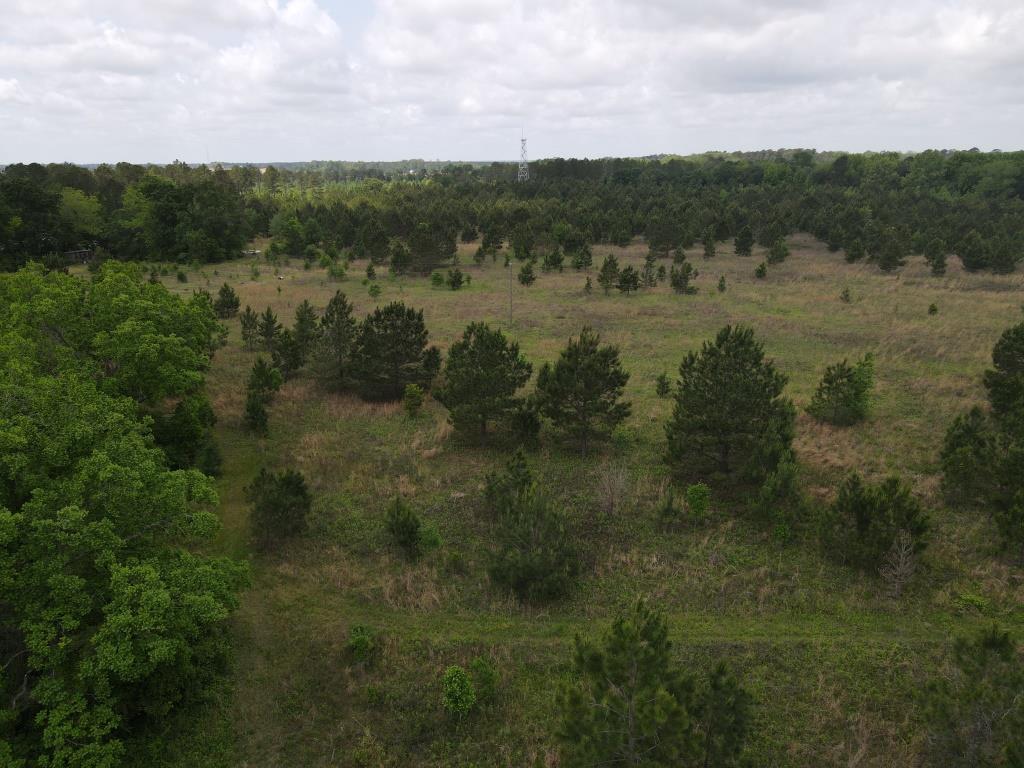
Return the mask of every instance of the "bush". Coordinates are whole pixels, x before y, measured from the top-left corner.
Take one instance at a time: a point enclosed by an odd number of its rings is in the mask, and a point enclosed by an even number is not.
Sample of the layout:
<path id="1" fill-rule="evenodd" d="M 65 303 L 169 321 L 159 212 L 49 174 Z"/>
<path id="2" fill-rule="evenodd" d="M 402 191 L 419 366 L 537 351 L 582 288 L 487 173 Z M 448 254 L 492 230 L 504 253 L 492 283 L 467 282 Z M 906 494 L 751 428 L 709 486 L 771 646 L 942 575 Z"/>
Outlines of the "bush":
<path id="1" fill-rule="evenodd" d="M 848 426 L 864 420 L 868 414 L 874 377 L 873 357 L 870 353 L 852 366 L 845 360 L 828 366 L 807 410 L 816 419 L 840 426 Z"/>
<path id="2" fill-rule="evenodd" d="M 938 308 L 935 303 L 931 303 L 928 308 L 928 315 L 938 315 Z"/>
<path id="3" fill-rule="evenodd" d="M 354 663 L 367 664 L 373 659 L 377 651 L 376 639 L 372 630 L 364 625 L 355 625 L 350 630 L 348 639 L 345 647 L 347 655 Z"/>
<path id="4" fill-rule="evenodd" d="M 765 262 L 761 262 L 756 268 L 754 273 L 756 278 L 761 279 L 766 278 L 767 274 L 767 266 Z"/>
<path id="5" fill-rule="evenodd" d="M 688 486 L 685 491 L 685 501 L 688 514 L 691 519 L 694 523 L 701 523 L 706 520 L 710 507 L 710 489 L 705 483 L 697 483 Z"/>
<path id="6" fill-rule="evenodd" d="M 307 518 L 311 508 L 312 498 L 302 474 L 294 470 L 286 470 L 280 473 L 273 473 L 261 468 L 260 473 L 244 491 L 252 507 L 250 519 L 254 536 L 260 549 L 266 550 L 281 541 L 303 533 L 307 526 Z"/>
<path id="7" fill-rule="evenodd" d="M 182 270 L 178 269 L 176 275 L 177 281 L 181 283 L 185 283 L 189 281 L 186 273 Z"/>
<path id="8" fill-rule="evenodd" d="M 727 290 L 726 279 L 724 275 L 720 277 L 717 286 L 717 288 L 720 293 L 724 293 Z"/>
<path id="9" fill-rule="evenodd" d="M 849 287 L 844 287 L 841 292 L 839 297 L 842 302 L 849 304 L 852 300 L 852 296 Z"/>
<path id="10" fill-rule="evenodd" d="M 789 255 L 789 250 L 788 246 L 783 238 L 779 238 L 772 244 L 767 257 L 767 263 L 772 265 L 782 263 Z"/>
<path id="11" fill-rule="evenodd" d="M 779 540 L 788 540 L 792 535 L 795 527 L 803 517 L 807 507 L 807 503 L 800 488 L 798 467 L 793 455 L 789 453 L 779 461 L 776 467 L 765 479 L 758 491 L 753 504 L 754 510 L 757 515 L 773 524 L 773 533 Z"/>
<path id="12" fill-rule="evenodd" d="M 925 548 L 929 527 L 928 516 L 919 501 L 913 497 L 908 486 L 893 476 L 875 485 L 864 482 L 858 473 L 854 473 L 841 485 L 837 498 L 823 517 L 821 531 L 823 543 L 836 559 L 867 571 L 876 571 L 900 532 L 904 531 L 912 538 L 914 554 L 918 554 Z"/>
<path id="13" fill-rule="evenodd" d="M 489 657 L 478 656 L 470 663 L 470 672 L 478 701 L 482 703 L 490 702 L 495 698 L 499 681 L 498 670 Z"/>
<path id="14" fill-rule="evenodd" d="M 445 711 L 451 716 L 457 719 L 461 719 L 468 715 L 476 703 L 476 694 L 473 683 L 464 668 L 456 665 L 447 668 L 442 677 L 442 701 Z"/>
<path id="15" fill-rule="evenodd" d="M 403 407 L 408 417 L 413 418 L 417 417 L 421 409 L 424 402 L 424 392 L 421 386 L 414 383 L 408 383 L 405 388 L 403 398 Z"/>
<path id="16" fill-rule="evenodd" d="M 417 560 L 422 553 L 422 522 L 418 514 L 399 497 L 396 497 L 387 513 L 386 522 L 386 528 L 393 541 L 403 552 L 408 560 Z"/>

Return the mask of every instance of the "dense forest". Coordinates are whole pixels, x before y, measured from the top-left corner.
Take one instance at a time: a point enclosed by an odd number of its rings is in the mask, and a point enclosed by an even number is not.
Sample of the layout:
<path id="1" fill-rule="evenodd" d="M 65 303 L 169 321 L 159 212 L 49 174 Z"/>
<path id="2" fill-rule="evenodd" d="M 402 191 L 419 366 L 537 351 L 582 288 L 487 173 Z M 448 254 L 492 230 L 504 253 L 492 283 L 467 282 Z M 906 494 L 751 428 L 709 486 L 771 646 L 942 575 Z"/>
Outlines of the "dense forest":
<path id="1" fill-rule="evenodd" d="M 456 241 L 482 237 L 481 254 L 509 238 L 521 258 L 557 246 L 570 256 L 594 244 L 625 244 L 640 235 L 660 254 L 701 242 L 742 239 L 768 246 L 793 232 L 809 232 L 852 261 L 868 258 L 884 270 L 895 270 L 912 254 L 925 254 L 940 272 L 948 255 L 955 254 L 967 269 L 1012 272 L 1024 255 L 1024 154 L 975 152 L 857 155 L 820 159 L 813 152 L 801 151 L 754 158 L 713 157 L 657 160 L 545 160 L 533 164 L 529 184 L 516 184 L 514 165 L 456 166 L 386 175 L 380 170 L 323 163 L 295 170 L 247 166 L 221 167 L 102 165 L 91 170 L 71 165 L 10 165 L 0 176 L 0 267 L 14 269 L 31 259 L 47 259 L 69 250 L 90 249 L 117 259 L 212 263 L 237 256 L 251 238 L 273 236 L 273 247 L 282 254 L 301 257 L 319 248 L 333 258 L 344 249 L 378 263 L 395 262 L 399 268 L 427 274 L 454 254 Z"/>
<path id="2" fill-rule="evenodd" d="M 910 708 L 887 738 L 924 766 L 1024 765 L 1024 676 L 1015 637 L 1024 535 L 1024 325 L 997 309 L 999 333 L 984 371 L 960 362 L 917 465 L 901 456 L 878 467 L 806 456 L 808 441 L 846 440 L 854 430 L 899 430 L 874 419 L 880 381 L 912 389 L 903 358 L 923 357 L 938 377 L 939 356 L 865 343 L 786 369 L 751 316 L 788 323 L 802 339 L 828 334 L 795 310 L 780 321 L 762 298 L 798 301 L 770 280 L 783 269 L 794 286 L 816 260 L 893 281 L 913 260 L 926 263 L 909 290 L 930 290 L 957 257 L 970 284 L 944 284 L 944 291 L 1005 294 L 1024 255 L 1024 153 L 939 152 L 825 156 L 799 151 L 760 156 L 540 161 L 523 184 L 508 163 L 391 169 L 324 163 L 301 168 L 11 165 L 0 174 L 0 654 L 5 707 L 0 719 L 0 765 L 101 768 L 172 760 L 209 712 L 224 712 L 235 644 L 261 642 L 231 624 L 250 592 L 271 591 L 327 552 L 349 571 L 319 580 L 351 595 L 354 616 L 302 662 L 345 670 L 340 720 L 373 717 L 317 757 L 322 765 L 723 766 L 814 763 L 783 737 L 786 681 L 734 651 L 742 635 L 690 652 L 673 627 L 726 590 L 708 573 L 743 573 L 751 551 L 771 552 L 773 574 L 796 562 L 778 615 L 898 617 L 912 603 L 932 611 L 897 640 L 932 643 L 919 666 L 883 659 L 884 692 Z M 875 333 L 912 300 L 888 293 L 878 304 L 829 285 L 830 314 L 847 316 L 827 340 L 854 338 L 854 326 Z M 699 549 L 715 536 L 747 548 L 704 554 L 682 596 L 626 570 L 685 560 L 680 540 Z M 675 369 L 650 376 L 659 336 L 647 322 L 670 323 L 701 290 L 701 343 L 663 351 Z M 471 652 L 430 643 L 384 610 L 395 606 L 441 631 L 479 617 Z M 401 572 L 404 585 L 442 583 L 428 608 L 391 602 L 395 587 L 359 592 L 376 571 Z M 512 292 L 515 267 L 521 292 L 546 290 L 530 321 L 498 327 L 493 306 Z M 962 571 L 998 574 L 998 598 L 957 591 L 958 623 L 949 619 L 952 584 Z M 245 506 L 244 541 L 232 550 L 222 539 L 226 505 Z M 952 543 L 966 518 L 980 541 L 964 567 Z M 698 271 L 732 257 L 745 266 L 698 287 Z M 322 694 L 318 680 L 281 695 L 289 708 Z M 312 461 L 324 421 L 343 436 Z M 576 632 L 571 644 L 545 622 L 563 612 Z M 729 621 L 773 622 L 759 604 Z M 305 592 L 289 602 L 314 617 L 318 601 Z M 598 322 L 578 321 L 569 308 L 590 303 Z M 519 621 L 536 657 L 514 644 Z M 766 566 L 743 589 L 755 595 Z M 795 397 L 792 378 L 812 382 Z M 233 757 L 209 765 L 253 764 Z"/>

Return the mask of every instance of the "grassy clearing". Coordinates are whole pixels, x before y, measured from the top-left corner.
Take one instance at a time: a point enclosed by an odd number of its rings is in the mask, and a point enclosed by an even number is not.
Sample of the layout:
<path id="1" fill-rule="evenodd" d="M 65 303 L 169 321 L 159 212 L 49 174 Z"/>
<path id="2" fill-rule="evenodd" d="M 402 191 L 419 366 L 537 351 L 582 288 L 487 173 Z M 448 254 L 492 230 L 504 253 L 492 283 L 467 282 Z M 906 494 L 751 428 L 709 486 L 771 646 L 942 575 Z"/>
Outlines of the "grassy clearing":
<path id="1" fill-rule="evenodd" d="M 508 326 L 509 275 L 499 262 L 476 267 L 463 245 L 462 267 L 473 283 L 459 292 L 431 287 L 428 280 L 380 278 L 381 297 L 371 300 L 358 262 L 343 283 L 327 281 L 323 270 L 261 264 L 257 280 L 246 263 L 223 264 L 167 286 L 183 291 L 229 282 L 257 312 L 270 304 L 286 324 L 305 297 L 321 310 L 336 289 L 344 290 L 360 314 L 395 299 L 423 309 L 433 342 L 446 349 L 474 319 L 505 327 L 535 365 L 555 358 L 569 336 L 588 323 L 621 349 L 634 414 L 605 450 L 584 460 L 549 438 L 531 458 L 544 488 L 565 507 L 586 555 L 586 576 L 571 600 L 541 609 L 522 606 L 491 588 L 484 569 L 491 525 L 479 508 L 483 477 L 507 458 L 502 446 L 469 447 L 452 439 L 443 408 L 432 402 L 412 421 L 398 405 L 365 404 L 351 396 L 325 395 L 305 376 L 287 384 L 271 408 L 271 438 L 257 441 L 241 428 L 245 381 L 254 355 L 241 350 L 236 320 L 208 378 L 226 470 L 219 482 L 224 530 L 218 546 L 235 556 L 248 556 L 247 511 L 242 490 L 261 466 L 298 468 L 308 477 L 316 499 L 312 533 L 274 557 L 253 561 L 254 579 L 235 622 L 237 658 L 229 683 L 159 758 L 164 764 L 236 766 L 523 765 L 550 760 L 553 691 L 567 673 L 572 635 L 602 630 L 619 609 L 644 594 L 668 609 L 681 660 L 702 668 L 712 656 L 726 656 L 740 669 L 760 705 L 751 750 L 758 764 L 805 766 L 826 764 L 887 765 L 911 763 L 916 737 L 914 692 L 932 671 L 948 638 L 995 620 L 1024 629 L 1024 579 L 1000 554 L 989 521 L 938 505 L 936 473 L 938 444 L 953 414 L 981 399 L 980 377 L 999 333 L 1019 317 L 1024 277 L 964 275 L 955 263 L 945 278 L 931 278 L 922 260 L 891 276 L 865 265 L 849 265 L 810 238 L 795 238 L 790 259 L 758 281 L 753 273 L 763 254 L 742 259 L 723 246 L 713 261 L 690 254 L 700 273 L 697 296 L 675 296 L 666 286 L 632 296 L 584 294 L 581 273 L 541 274 L 530 289 L 513 283 L 513 325 Z M 875 352 L 877 397 L 868 423 L 849 429 L 830 428 L 799 416 L 797 447 L 811 491 L 821 498 L 852 467 L 875 477 L 897 470 L 934 506 L 935 536 L 915 585 L 899 604 L 886 597 L 877 580 L 838 567 L 820 556 L 811 536 L 786 545 L 721 506 L 703 528 L 665 531 L 654 524 L 653 509 L 667 479 L 659 458 L 671 402 L 655 396 L 654 379 L 663 371 L 673 374 L 681 358 L 727 323 L 751 323 L 789 380 L 788 393 L 802 409 L 827 363 Z M 459 726 L 445 720 L 440 706 L 439 673 L 485 653 L 503 670 L 496 703 Z M 390 550 L 380 525 L 385 505 L 399 492 L 439 526 L 445 545 L 413 566 Z M 379 633 L 381 653 L 368 669 L 350 665 L 343 648 L 351 625 L 368 624 Z M 595 479 L 604 464 L 622 468 L 626 478 L 613 509 L 603 509 Z M 639 266 L 643 247 L 595 249 L 596 266 L 607 252 Z M 720 274 L 726 277 L 727 292 L 715 290 Z"/>

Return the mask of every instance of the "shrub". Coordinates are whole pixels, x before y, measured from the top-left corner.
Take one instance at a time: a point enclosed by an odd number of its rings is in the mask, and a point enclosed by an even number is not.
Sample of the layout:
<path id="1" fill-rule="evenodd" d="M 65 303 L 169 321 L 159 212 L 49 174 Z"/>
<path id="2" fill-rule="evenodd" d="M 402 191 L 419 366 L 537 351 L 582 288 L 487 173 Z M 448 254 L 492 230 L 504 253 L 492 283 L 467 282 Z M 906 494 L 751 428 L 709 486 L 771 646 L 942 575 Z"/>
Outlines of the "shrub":
<path id="1" fill-rule="evenodd" d="M 852 300 L 852 296 L 849 287 L 844 287 L 840 294 L 840 300 L 844 303 L 850 304 Z"/>
<path id="2" fill-rule="evenodd" d="M 376 283 L 369 285 L 368 294 L 372 299 L 378 299 L 382 294 L 382 289 L 380 285 Z"/>
<path id="3" fill-rule="evenodd" d="M 185 283 L 189 281 L 186 273 L 183 270 L 179 269 L 176 274 L 177 281 L 181 283 Z"/>
<path id="4" fill-rule="evenodd" d="M 604 260 L 598 274 L 598 282 L 606 296 L 614 286 L 615 287 L 619 279 L 619 270 L 617 258 L 612 255 L 607 255 Z"/>
<path id="5" fill-rule="evenodd" d="M 938 315 L 938 309 L 937 304 L 931 303 L 927 310 L 929 315 Z"/>
<path id="6" fill-rule="evenodd" d="M 378 650 L 374 633 L 371 628 L 364 625 L 355 625 L 350 629 L 348 639 L 345 646 L 347 655 L 354 663 L 367 664 L 372 660 Z"/>
<path id="7" fill-rule="evenodd" d="M 915 555 L 924 549 L 929 528 L 928 516 L 919 501 L 913 497 L 908 486 L 898 478 L 891 477 L 876 485 L 866 483 L 855 472 L 842 484 L 836 499 L 822 519 L 822 540 L 835 558 L 865 570 L 874 571 L 879 567 L 900 531 L 906 531 L 912 539 Z"/>
<path id="8" fill-rule="evenodd" d="M 470 663 L 470 672 L 478 701 L 482 703 L 490 702 L 495 698 L 499 681 L 499 676 L 497 668 L 489 657 L 478 656 Z"/>
<path id="9" fill-rule="evenodd" d="M 408 417 L 413 418 L 417 417 L 422 407 L 424 400 L 424 392 L 421 386 L 414 383 L 408 383 L 405 388 L 403 398 L 403 407 Z"/>
<path id="10" fill-rule="evenodd" d="M 852 366 L 845 360 L 828 366 L 806 411 L 819 420 L 842 426 L 848 426 L 864 420 L 868 414 L 874 378 L 873 357 L 870 353 Z"/>
<path id="11" fill-rule="evenodd" d="M 396 497 L 389 508 L 386 519 L 386 528 L 393 541 L 403 552 L 409 561 L 418 559 L 422 552 L 422 521 L 418 514 L 399 497 Z"/>
<path id="12" fill-rule="evenodd" d="M 312 499 L 302 473 L 294 470 L 286 470 L 280 473 L 273 473 L 261 468 L 260 473 L 244 491 L 252 507 L 250 519 L 257 546 L 264 551 L 280 541 L 303 533 L 307 526 L 307 517 L 311 507 Z"/>
<path id="13" fill-rule="evenodd" d="M 710 489 L 705 483 L 697 483 L 687 486 L 685 493 L 685 501 L 688 514 L 692 521 L 696 523 L 701 523 L 706 520 L 710 507 Z"/>
<path id="14" fill-rule="evenodd" d="M 723 274 L 719 279 L 717 286 L 717 288 L 720 293 L 724 293 L 727 290 L 726 279 Z"/>
<path id="15" fill-rule="evenodd" d="M 754 273 L 756 278 L 761 279 L 766 278 L 767 274 L 767 266 L 765 262 L 761 262 L 756 268 Z"/>
<path id="16" fill-rule="evenodd" d="M 476 694 L 473 683 L 463 667 L 455 665 L 447 668 L 442 677 L 442 701 L 445 711 L 451 716 L 457 719 L 461 719 L 468 715 L 476 703 Z"/>

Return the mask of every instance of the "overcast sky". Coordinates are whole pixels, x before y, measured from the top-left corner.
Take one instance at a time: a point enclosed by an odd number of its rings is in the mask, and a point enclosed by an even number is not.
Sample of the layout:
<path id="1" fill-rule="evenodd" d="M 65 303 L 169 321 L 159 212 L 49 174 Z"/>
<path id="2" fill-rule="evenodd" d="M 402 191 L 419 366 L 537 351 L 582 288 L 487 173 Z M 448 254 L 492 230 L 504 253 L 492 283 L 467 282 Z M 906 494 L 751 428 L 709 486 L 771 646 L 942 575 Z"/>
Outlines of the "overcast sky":
<path id="1" fill-rule="evenodd" d="M 321 159 L 517 159 L 520 131 L 526 132 L 532 157 L 593 157 L 788 147 L 828 149 L 1022 148 L 1024 133 L 1024 0 L 592 0 L 0 0 L 0 161 L 274 161 Z"/>

